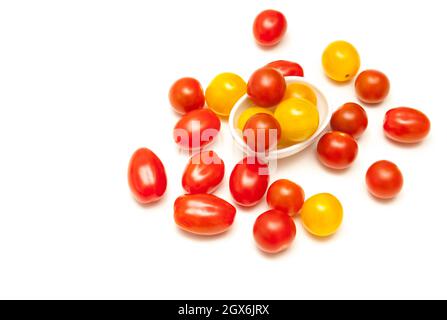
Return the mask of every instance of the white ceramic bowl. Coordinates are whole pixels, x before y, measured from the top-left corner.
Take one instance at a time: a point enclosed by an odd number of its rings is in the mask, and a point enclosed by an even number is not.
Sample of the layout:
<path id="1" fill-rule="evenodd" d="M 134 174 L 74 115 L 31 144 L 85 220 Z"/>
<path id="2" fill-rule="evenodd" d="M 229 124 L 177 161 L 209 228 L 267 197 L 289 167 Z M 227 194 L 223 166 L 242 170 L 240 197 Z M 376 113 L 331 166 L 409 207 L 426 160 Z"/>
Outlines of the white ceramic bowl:
<path id="1" fill-rule="evenodd" d="M 286 83 L 302 83 L 311 87 L 314 91 L 317 97 L 317 106 L 319 113 L 319 126 L 316 132 L 306 141 L 282 148 L 279 148 L 275 150 L 270 150 L 267 155 L 261 154 L 256 155 L 267 160 L 278 159 L 289 157 L 302 151 L 313 143 L 322 135 L 329 124 L 331 115 L 332 113 L 325 97 L 319 89 L 302 77 L 286 77 Z M 237 124 L 240 114 L 246 109 L 253 106 L 253 104 L 246 94 L 236 104 L 231 111 L 229 118 L 229 124 L 232 137 L 240 149 L 247 154 L 253 155 L 257 154 L 249 148 L 248 148 L 243 139 L 241 131 L 237 128 Z"/>

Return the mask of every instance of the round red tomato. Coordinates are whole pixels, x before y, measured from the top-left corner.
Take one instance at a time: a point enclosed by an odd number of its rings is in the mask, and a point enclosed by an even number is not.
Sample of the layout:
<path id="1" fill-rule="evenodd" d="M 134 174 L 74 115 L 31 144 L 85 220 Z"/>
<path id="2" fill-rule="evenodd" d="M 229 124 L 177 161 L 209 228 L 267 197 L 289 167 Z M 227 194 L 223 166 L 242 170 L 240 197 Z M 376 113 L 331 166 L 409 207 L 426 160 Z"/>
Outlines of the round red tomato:
<path id="1" fill-rule="evenodd" d="M 344 169 L 349 167 L 353 163 L 356 158 L 358 151 L 358 147 L 357 143 L 352 136 L 338 131 L 335 131 L 326 133 L 319 141 L 317 148 L 318 157 L 321 162 L 326 166 L 333 169 Z"/>
<path id="2" fill-rule="evenodd" d="M 257 43 L 262 46 L 270 47 L 275 45 L 279 43 L 283 37 L 287 29 L 287 21 L 285 17 L 281 12 L 274 10 L 265 10 L 258 15 L 255 19 L 253 26 L 253 33 Z"/>
<path id="3" fill-rule="evenodd" d="M 230 187 L 230 191 L 236 203 L 243 206 L 252 206 L 258 203 L 262 198 L 267 190 L 269 179 L 269 175 L 268 166 L 257 159 L 253 157 L 246 157 L 235 166 L 231 174 L 229 183 Z"/>
<path id="4" fill-rule="evenodd" d="M 389 161 L 383 160 L 375 163 L 369 168 L 366 174 L 366 182 L 369 192 L 376 197 L 382 199 L 390 199 L 396 196 L 401 190 L 403 186 L 403 177 L 401 172 L 397 165 Z"/>
<path id="5" fill-rule="evenodd" d="M 205 193 L 210 193 L 214 191 L 224 178 L 225 167 L 222 159 L 213 151 L 203 151 L 191 157 L 184 171 L 182 179 L 182 185 L 185 191 L 190 194 Z"/>
<path id="6" fill-rule="evenodd" d="M 362 101 L 369 104 L 377 104 L 383 102 L 388 95 L 390 88 L 390 84 L 389 80 L 385 74 L 379 71 L 375 70 L 366 70 L 359 74 L 355 82 L 355 88 L 358 98 Z"/>
<path id="7" fill-rule="evenodd" d="M 286 89 L 286 83 L 284 78 L 282 74 L 278 71 L 276 69 L 263 67 L 263 68 L 259 69 L 253 73 L 248 82 L 247 93 L 250 98 L 257 106 L 264 107 L 271 107 L 276 105 L 281 101 L 284 96 Z"/>
<path id="8" fill-rule="evenodd" d="M 205 97 L 200 82 L 193 78 L 181 78 L 174 83 L 170 89 L 169 96 L 170 102 L 175 111 L 181 114 L 187 113 L 193 110 L 203 108 L 205 103 Z"/>
<path id="9" fill-rule="evenodd" d="M 182 117 L 177 123 L 174 129 L 174 141 L 182 148 L 191 150 L 198 149 L 208 144 L 214 140 L 218 133 L 221 125 L 220 120 L 214 112 L 208 109 L 197 109 L 199 110 L 194 110 L 182 116 Z"/>
<path id="10" fill-rule="evenodd" d="M 284 178 L 273 183 L 269 188 L 267 192 L 267 202 L 270 208 L 278 210 L 288 214 L 288 215 L 293 216 L 297 214 L 303 206 L 305 195 L 303 190 L 300 186 L 293 182 Z"/>
<path id="11" fill-rule="evenodd" d="M 333 114 L 331 118 L 331 127 L 334 131 L 338 131 L 346 133 L 350 135 L 355 138 L 359 138 L 363 133 L 366 129 L 368 125 L 368 120 L 367 115 L 364 109 L 359 105 L 355 103 L 346 103 L 337 110 Z"/>
<path id="12" fill-rule="evenodd" d="M 254 151 L 259 152 L 263 152 L 272 148 L 276 146 L 281 136 L 281 130 L 279 122 L 275 119 L 272 115 L 263 113 L 258 113 L 249 118 L 244 127 L 243 132 L 243 136 L 244 140 L 250 148 Z"/>
<path id="13" fill-rule="evenodd" d="M 263 251 L 269 253 L 278 253 L 288 248 L 292 243 L 296 235 L 296 227 L 292 218 L 283 212 L 276 210 L 270 210 L 260 215 L 255 222 L 253 230 L 253 234 L 258 247 Z"/>
<path id="14" fill-rule="evenodd" d="M 148 204 L 156 201 L 160 199 L 166 191 L 167 183 L 167 179 L 164 167 L 161 161 L 157 156 L 157 155 L 147 148 L 140 148 L 132 156 L 128 168 L 128 183 L 131 191 L 137 201 L 143 204 Z"/>
<path id="15" fill-rule="evenodd" d="M 228 230 L 234 222 L 236 211 L 235 207 L 226 201 L 211 194 L 196 194 L 192 195 L 186 195 L 178 197 L 174 204 L 174 218 L 178 227 L 188 232 L 200 235 L 214 235 L 222 233 Z"/>
<path id="16" fill-rule="evenodd" d="M 283 60 L 277 60 L 279 61 L 274 61 L 266 65 L 266 67 L 274 68 L 275 69 L 281 73 L 284 77 L 291 76 L 297 76 L 302 77 L 304 76 L 304 72 L 302 66 L 297 63 L 289 61 Z"/>
<path id="17" fill-rule="evenodd" d="M 402 143 L 416 143 L 422 141 L 429 133 L 431 125 L 430 121 L 426 115 L 418 110 L 406 107 L 398 107 L 390 110 L 386 113 L 383 126 L 386 136 L 395 141 Z"/>

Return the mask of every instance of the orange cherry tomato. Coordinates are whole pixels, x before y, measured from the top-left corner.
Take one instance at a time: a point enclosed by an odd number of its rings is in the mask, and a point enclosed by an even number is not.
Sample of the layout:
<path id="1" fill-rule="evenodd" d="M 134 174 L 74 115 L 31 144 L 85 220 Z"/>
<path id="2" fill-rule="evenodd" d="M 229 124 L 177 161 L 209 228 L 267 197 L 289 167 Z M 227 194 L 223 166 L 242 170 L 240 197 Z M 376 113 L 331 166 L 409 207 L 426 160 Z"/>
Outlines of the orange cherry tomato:
<path id="1" fill-rule="evenodd" d="M 403 176 L 398 166 L 389 161 L 383 160 L 377 162 L 370 166 L 366 174 L 366 182 L 369 192 L 376 197 L 382 199 L 390 199 L 395 197 L 401 190 L 403 186 Z"/>
<path id="2" fill-rule="evenodd" d="M 266 65 L 266 67 L 274 68 L 275 69 L 279 71 L 284 77 L 293 76 L 297 76 L 302 77 L 304 76 L 304 72 L 302 66 L 297 63 L 291 61 L 281 60 L 277 60 L 279 61 L 274 61 Z"/>
<path id="3" fill-rule="evenodd" d="M 281 129 L 278 121 L 271 115 L 264 113 L 260 113 L 252 116 L 247 122 L 244 127 L 243 132 L 243 136 L 244 140 L 250 148 L 252 150 L 256 152 L 263 152 L 270 149 L 275 147 L 280 139 L 281 135 Z"/>
<path id="4" fill-rule="evenodd" d="M 331 127 L 334 131 L 338 131 L 346 133 L 357 139 L 361 136 L 366 129 L 368 125 L 368 120 L 367 115 L 364 109 L 359 105 L 355 103 L 346 103 L 333 113 L 331 120 Z"/>
<path id="5" fill-rule="evenodd" d="M 390 110 L 386 113 L 383 126 L 386 136 L 392 140 L 402 143 L 416 143 L 422 141 L 429 134 L 431 125 L 429 119 L 425 114 L 418 110 L 406 107 L 398 107 Z"/>
<path id="6" fill-rule="evenodd" d="M 283 37 L 287 29 L 287 22 L 285 16 L 281 12 L 274 10 L 265 10 L 258 15 L 255 20 L 253 26 L 253 33 L 256 40 L 259 45 L 269 47 L 273 46 L 279 43 Z"/>
<path id="7" fill-rule="evenodd" d="M 181 114 L 187 113 L 193 110 L 203 108 L 205 103 L 205 97 L 200 82 L 193 78 L 181 78 L 174 83 L 170 89 L 169 96 L 170 102 L 175 111 Z"/>
<path id="8" fill-rule="evenodd" d="M 148 204 L 156 201 L 160 199 L 166 191 L 167 183 L 167 179 L 164 167 L 161 161 L 157 156 L 157 155 L 147 148 L 142 148 L 135 151 L 130 160 L 128 168 L 128 184 L 133 195 L 137 201 L 143 204 Z"/>
<path id="9" fill-rule="evenodd" d="M 282 99 L 286 90 L 286 84 L 285 80 L 283 76 L 280 72 L 275 69 L 271 68 L 264 68 L 259 69 L 253 73 L 248 82 L 247 93 L 250 98 L 257 106 L 262 107 L 270 107 L 274 106 L 279 103 Z"/>
<path id="10" fill-rule="evenodd" d="M 319 160 L 326 166 L 333 169 L 338 169 L 338 170 L 347 168 L 353 163 L 356 158 L 358 151 L 358 147 L 357 143 L 353 137 L 347 134 L 336 131 L 325 133 L 325 135 L 319 140 L 317 147 L 317 151 Z"/>
<path id="11" fill-rule="evenodd" d="M 293 182 L 289 180 L 285 179 L 281 179 L 274 182 L 269 188 L 267 192 L 267 202 L 270 208 L 278 210 L 283 212 L 291 216 L 297 215 L 304 203 L 305 195 L 303 190 L 300 186 Z"/>
<path id="12" fill-rule="evenodd" d="M 260 249 L 265 252 L 274 254 L 286 250 L 292 243 L 296 235 L 296 227 L 292 218 L 285 213 L 277 210 L 270 210 L 260 215 L 257 219 L 254 225 L 253 232 L 254 238 L 259 248 Z"/>
<path id="13" fill-rule="evenodd" d="M 228 230 L 233 224 L 236 212 L 236 208 L 226 201 L 211 194 L 195 194 L 193 195 L 184 195 L 177 198 L 174 204 L 174 218 L 177 225 L 179 227 L 185 231 L 196 234 L 209 236 L 222 233 Z"/>
<path id="14" fill-rule="evenodd" d="M 355 82 L 355 88 L 358 98 L 365 103 L 370 104 L 376 104 L 380 103 L 384 101 L 388 95 L 390 90 L 390 84 L 389 80 L 385 74 L 379 71 L 375 70 L 366 70 L 359 74 Z"/>

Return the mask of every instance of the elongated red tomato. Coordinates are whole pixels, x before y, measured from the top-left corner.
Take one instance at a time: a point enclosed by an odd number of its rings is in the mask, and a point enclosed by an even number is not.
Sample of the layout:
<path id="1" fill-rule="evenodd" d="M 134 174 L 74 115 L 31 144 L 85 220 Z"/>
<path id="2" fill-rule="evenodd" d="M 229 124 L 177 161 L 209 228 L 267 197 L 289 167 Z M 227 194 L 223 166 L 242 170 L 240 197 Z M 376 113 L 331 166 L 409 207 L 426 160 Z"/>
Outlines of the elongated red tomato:
<path id="1" fill-rule="evenodd" d="M 246 157 L 236 165 L 231 174 L 230 179 L 230 191 L 236 203 L 242 206 L 252 206 L 258 203 L 264 195 L 267 189 L 269 181 L 269 175 L 268 166 L 257 159 L 253 157 Z"/>
<path id="2" fill-rule="evenodd" d="M 222 233 L 228 230 L 234 222 L 236 211 L 235 207 L 226 201 L 211 194 L 196 194 L 192 195 L 184 195 L 177 198 L 174 204 L 174 218 L 177 226 L 186 231 L 200 235 L 214 235 Z"/>
<path id="3" fill-rule="evenodd" d="M 279 43 L 283 37 L 287 29 L 287 21 L 285 17 L 281 12 L 274 10 L 265 10 L 258 15 L 255 20 L 253 26 L 253 33 L 256 40 L 259 45 L 269 47 L 273 46 Z"/>
<path id="4" fill-rule="evenodd" d="M 128 183 L 131 191 L 137 201 L 143 204 L 147 204 L 158 200 L 162 197 L 166 190 L 167 184 L 167 180 L 164 167 L 161 161 L 157 156 L 157 155 L 147 148 L 139 149 L 133 154 L 129 163 L 128 172 Z"/>
<path id="5" fill-rule="evenodd" d="M 205 193 L 210 193 L 214 191 L 224 178 L 225 167 L 222 159 L 213 151 L 203 151 L 191 157 L 184 171 L 182 179 L 182 185 L 185 191 L 192 194 Z"/>
<path id="6" fill-rule="evenodd" d="M 266 65 L 266 67 L 274 68 L 275 69 L 281 73 L 284 77 L 293 76 L 297 76 L 302 77 L 304 76 L 304 72 L 302 66 L 297 63 L 291 61 L 283 60 L 277 60 L 279 61 L 274 61 Z"/>
<path id="7" fill-rule="evenodd" d="M 425 114 L 418 110 L 406 107 L 398 107 L 390 110 L 386 113 L 383 126 L 386 136 L 395 141 L 402 143 L 416 143 L 422 141 L 429 134 L 430 128 L 430 120 Z"/>
<path id="8" fill-rule="evenodd" d="M 253 234 L 258 247 L 262 250 L 268 253 L 278 253 L 288 248 L 296 237 L 296 227 L 292 218 L 286 213 L 276 210 L 270 210 L 260 215 L 257 219 L 254 225 Z"/>
<path id="9" fill-rule="evenodd" d="M 221 124 L 220 120 L 214 112 L 208 109 L 197 109 L 199 110 L 194 110 L 184 115 L 177 123 L 174 129 L 174 140 L 181 148 L 190 150 L 199 149 L 213 141 L 219 132 Z"/>

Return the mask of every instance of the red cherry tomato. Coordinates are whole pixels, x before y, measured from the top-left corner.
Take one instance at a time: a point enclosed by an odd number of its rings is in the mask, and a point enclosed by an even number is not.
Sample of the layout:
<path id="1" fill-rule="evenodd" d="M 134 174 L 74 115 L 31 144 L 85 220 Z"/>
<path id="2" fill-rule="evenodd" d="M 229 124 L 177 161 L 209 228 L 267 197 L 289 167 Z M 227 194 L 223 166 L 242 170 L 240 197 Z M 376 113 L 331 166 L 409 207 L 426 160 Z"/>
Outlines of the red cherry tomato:
<path id="1" fill-rule="evenodd" d="M 203 151 L 191 157 L 184 171 L 182 179 L 182 185 L 185 191 L 190 194 L 207 193 L 213 192 L 221 182 L 224 177 L 225 168 L 223 160 L 213 151 Z"/>
<path id="2" fill-rule="evenodd" d="M 426 115 L 418 110 L 406 107 L 399 107 L 388 111 L 385 116 L 383 127 L 387 137 L 395 141 L 402 143 L 416 143 L 422 141 L 429 133 L 431 125 L 430 126 L 430 121 Z"/>
<path id="3" fill-rule="evenodd" d="M 157 155 L 147 148 L 139 149 L 133 154 L 129 163 L 128 172 L 128 183 L 131 191 L 137 201 L 143 204 L 148 204 L 156 201 L 160 199 L 166 191 L 167 181 L 165 170 L 161 161 L 157 156 Z"/>
<path id="4" fill-rule="evenodd" d="M 220 120 L 214 112 L 208 109 L 197 109 L 199 110 L 194 110 L 182 116 L 182 117 L 177 123 L 174 129 L 174 140 L 182 149 L 197 149 L 202 147 L 214 140 L 218 133 L 221 125 Z"/>
<path id="5" fill-rule="evenodd" d="M 269 177 L 268 166 L 257 159 L 253 157 L 246 157 L 236 165 L 231 174 L 229 183 L 230 185 L 230 191 L 236 203 L 243 206 L 252 206 L 258 203 L 264 195 L 268 187 Z"/>
<path id="6" fill-rule="evenodd" d="M 278 253 L 288 248 L 296 237 L 296 227 L 292 218 L 283 212 L 276 210 L 270 210 L 260 215 L 255 222 L 253 230 L 253 234 L 258 247 L 265 252 L 270 253 Z"/>
<path id="7" fill-rule="evenodd" d="M 281 130 L 279 122 L 275 119 L 272 115 L 263 113 L 258 113 L 249 118 L 244 127 L 243 132 L 243 136 L 244 140 L 250 148 L 254 151 L 259 152 L 263 152 L 272 148 L 276 146 L 281 136 Z"/>
<path id="8" fill-rule="evenodd" d="M 366 174 L 366 182 L 369 192 L 376 197 L 382 199 L 390 199 L 396 196 L 401 190 L 403 186 L 403 177 L 401 172 L 399 168 L 393 163 L 389 161 L 383 160 L 375 163 L 369 168 Z"/>
<path id="9" fill-rule="evenodd" d="M 355 82 L 355 87 L 358 98 L 362 101 L 369 104 L 377 104 L 383 102 L 388 95 L 390 88 L 390 84 L 389 80 L 385 74 L 379 71 L 375 70 L 366 70 L 359 74 Z"/>
<path id="10" fill-rule="evenodd" d="M 262 46 L 269 47 L 273 46 L 279 43 L 283 37 L 287 29 L 287 21 L 285 17 L 281 12 L 274 10 L 265 10 L 258 15 L 255 20 L 253 26 L 253 33 L 256 40 L 258 44 Z"/>
<path id="11" fill-rule="evenodd" d="M 200 82 L 193 78 L 181 78 L 174 83 L 170 89 L 169 96 L 170 102 L 175 111 L 181 114 L 187 113 L 193 110 L 203 108 L 205 101 L 205 97 Z"/>
<path id="12" fill-rule="evenodd" d="M 299 212 L 303 205 L 305 197 L 304 191 L 300 186 L 293 182 L 284 178 L 273 183 L 269 188 L 267 192 L 267 202 L 270 208 L 278 210 L 283 212 L 291 216 L 295 215 Z"/>
<path id="13" fill-rule="evenodd" d="M 236 211 L 235 207 L 226 201 L 211 194 L 196 194 L 192 195 L 186 195 L 178 197 L 174 204 L 174 218 L 178 227 L 188 232 L 200 235 L 214 235 L 222 233 L 228 230 L 234 222 Z"/>
<path id="14" fill-rule="evenodd" d="M 348 167 L 353 163 L 356 158 L 358 151 L 358 147 L 357 143 L 352 136 L 338 131 L 334 131 L 326 133 L 319 141 L 317 148 L 318 157 L 321 162 L 326 166 L 330 168 L 339 170 L 344 169 Z"/>
<path id="15" fill-rule="evenodd" d="M 283 60 L 277 60 L 279 61 L 274 61 L 266 65 L 266 67 L 274 68 L 275 69 L 281 73 L 284 77 L 291 76 L 297 76 L 302 77 L 304 76 L 304 72 L 302 66 L 297 63 L 289 61 Z"/>
<path id="16" fill-rule="evenodd" d="M 333 114 L 331 118 L 331 126 L 334 131 L 338 131 L 346 133 L 356 138 L 360 137 L 366 129 L 368 125 L 368 120 L 367 115 L 364 109 L 359 105 L 355 103 L 346 103 L 337 110 Z"/>
<path id="17" fill-rule="evenodd" d="M 250 97 L 257 106 L 264 107 L 270 107 L 274 106 L 280 102 L 284 96 L 286 89 L 286 83 L 284 78 L 280 72 L 275 69 L 271 68 L 264 68 L 259 69 L 253 73 L 248 82 L 247 91 L 248 96 Z"/>

